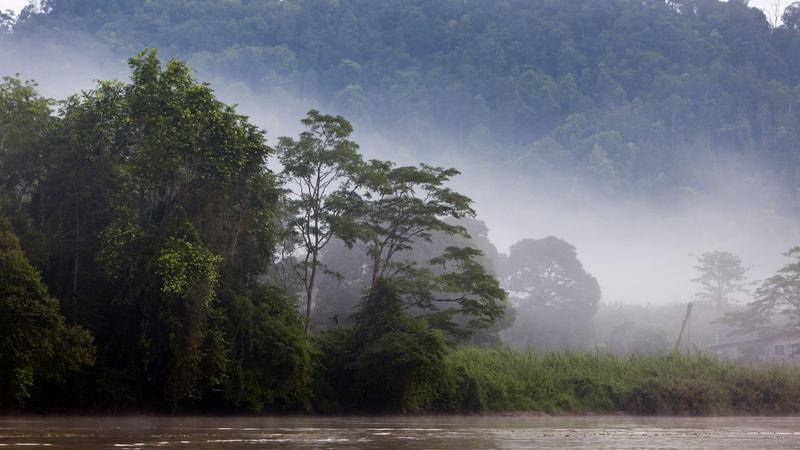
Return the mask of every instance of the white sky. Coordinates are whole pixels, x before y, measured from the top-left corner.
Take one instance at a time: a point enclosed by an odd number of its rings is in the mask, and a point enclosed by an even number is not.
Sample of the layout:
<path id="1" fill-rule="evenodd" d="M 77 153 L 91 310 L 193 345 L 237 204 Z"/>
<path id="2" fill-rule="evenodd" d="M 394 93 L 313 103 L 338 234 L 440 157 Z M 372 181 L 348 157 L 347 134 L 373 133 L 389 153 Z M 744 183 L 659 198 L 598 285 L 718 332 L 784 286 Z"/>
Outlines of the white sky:
<path id="1" fill-rule="evenodd" d="M 18 13 L 22 8 L 30 2 L 27 0 L 0 0 L 0 10 L 13 10 Z"/>

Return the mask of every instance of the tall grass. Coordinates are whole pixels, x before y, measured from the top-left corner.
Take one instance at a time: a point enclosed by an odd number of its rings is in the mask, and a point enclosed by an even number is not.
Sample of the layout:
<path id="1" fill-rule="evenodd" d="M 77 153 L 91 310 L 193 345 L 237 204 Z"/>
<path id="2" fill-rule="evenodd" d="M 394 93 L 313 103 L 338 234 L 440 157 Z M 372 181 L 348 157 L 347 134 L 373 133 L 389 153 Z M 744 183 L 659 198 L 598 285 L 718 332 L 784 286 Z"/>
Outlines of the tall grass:
<path id="1" fill-rule="evenodd" d="M 598 352 L 519 352 L 508 349 L 487 349 L 468 347 L 452 351 L 446 358 L 448 380 L 444 380 L 440 405 L 442 410 L 462 412 L 492 412 L 537 411 L 548 413 L 623 412 L 642 414 L 701 415 L 759 414 L 800 414 L 800 368 L 788 365 L 760 367 L 722 361 L 707 355 L 695 355 L 621 356 Z"/>

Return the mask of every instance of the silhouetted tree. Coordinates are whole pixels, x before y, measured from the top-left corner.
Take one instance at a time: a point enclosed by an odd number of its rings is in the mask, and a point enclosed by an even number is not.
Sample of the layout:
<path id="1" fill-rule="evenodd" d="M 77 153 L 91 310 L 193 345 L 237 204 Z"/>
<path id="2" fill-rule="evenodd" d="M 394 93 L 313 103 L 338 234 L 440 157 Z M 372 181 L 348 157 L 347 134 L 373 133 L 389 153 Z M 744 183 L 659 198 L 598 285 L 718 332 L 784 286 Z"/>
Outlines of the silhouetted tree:
<path id="1" fill-rule="evenodd" d="M 577 256 L 575 247 L 555 236 L 542 239 L 527 239 L 514 244 L 502 271 L 503 286 L 509 291 L 512 302 L 516 309 L 516 321 L 508 333 L 511 341 L 518 345 L 530 345 L 541 348 L 580 347 L 587 344 L 591 329 L 591 320 L 598 308 L 601 295 L 600 287 L 596 279 L 585 271 Z"/>

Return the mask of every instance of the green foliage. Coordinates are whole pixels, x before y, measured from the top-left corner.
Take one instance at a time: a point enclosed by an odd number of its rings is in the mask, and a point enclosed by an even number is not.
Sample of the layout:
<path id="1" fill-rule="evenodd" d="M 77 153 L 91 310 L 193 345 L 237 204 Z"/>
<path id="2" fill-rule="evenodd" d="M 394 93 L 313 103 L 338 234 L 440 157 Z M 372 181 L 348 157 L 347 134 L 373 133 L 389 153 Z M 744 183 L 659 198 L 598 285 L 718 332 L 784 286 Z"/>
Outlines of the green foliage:
<path id="1" fill-rule="evenodd" d="M 0 192 L 3 202 L 0 206 L 9 212 L 16 212 L 14 207 L 29 199 L 38 182 L 42 163 L 41 157 L 31 158 L 44 144 L 53 121 L 51 117 L 52 100 L 45 98 L 38 94 L 36 82 L 23 81 L 18 78 L 4 77 L 0 86 L 0 162 Z"/>
<path id="2" fill-rule="evenodd" d="M 118 290 L 109 313 L 125 323 L 129 333 L 114 340 L 112 348 L 126 347 L 136 356 L 131 362 L 109 361 L 111 367 L 128 367 L 147 388 L 142 401 L 163 396 L 174 406 L 202 399 L 205 391 L 218 389 L 224 374 L 225 349 L 221 337 L 216 335 L 211 304 L 224 277 L 231 285 L 252 278 L 265 261 L 252 260 L 249 251 L 262 251 L 255 258 L 266 258 L 272 241 L 270 219 L 276 204 L 277 188 L 274 178 L 263 166 L 269 150 L 260 131 L 232 109 L 216 100 L 209 86 L 195 82 L 187 66 L 173 59 L 162 69 L 155 52 L 144 52 L 131 60 L 132 82 L 123 86 L 104 85 L 67 108 L 67 117 L 74 113 L 101 117 L 110 110 L 114 115 L 100 122 L 114 133 L 102 148 L 116 163 L 115 193 L 109 197 L 111 216 L 102 234 L 98 258 Z M 119 105 L 115 108 L 96 108 L 107 96 Z"/>
<path id="3" fill-rule="evenodd" d="M 190 288 L 200 283 L 207 284 L 203 289 L 208 293 L 204 299 L 207 303 L 214 297 L 214 293 L 218 280 L 217 266 L 221 263 L 222 258 L 201 247 L 186 241 L 177 240 L 173 238 L 166 245 L 158 257 L 156 264 L 158 274 L 162 279 L 161 291 L 167 298 L 171 296 L 178 298 L 186 296 Z"/>
<path id="4" fill-rule="evenodd" d="M 386 332 L 360 350 L 354 363 L 355 379 L 362 403 L 369 407 L 383 410 L 405 412 L 419 412 L 434 408 L 437 391 L 437 385 L 444 373 L 443 366 L 443 358 L 447 352 L 444 338 L 440 331 L 430 328 L 423 320 L 412 320 L 396 331 Z"/>
<path id="5" fill-rule="evenodd" d="M 461 225 L 469 234 L 469 238 L 444 232 L 433 232 L 429 242 L 421 241 L 416 242 L 413 249 L 403 252 L 402 257 L 407 264 L 412 263 L 411 268 L 426 268 L 418 273 L 420 277 L 412 277 L 404 284 L 414 288 L 417 280 L 420 284 L 416 292 L 427 295 L 426 310 L 414 305 L 410 308 L 412 314 L 423 317 L 431 324 L 446 331 L 451 338 L 455 336 L 476 344 L 500 343 L 499 332 L 507 327 L 513 319 L 513 309 L 504 301 L 491 305 L 487 312 L 494 317 L 493 307 L 504 306 L 504 315 L 487 327 L 483 327 L 487 321 L 486 315 L 474 310 L 469 314 L 458 314 L 458 302 L 445 300 L 455 300 L 472 285 L 476 288 L 481 283 L 485 294 L 497 292 L 497 283 L 491 279 L 496 273 L 496 263 L 500 258 L 497 250 L 487 237 L 488 230 L 483 222 L 475 219 L 446 219 L 448 223 Z M 370 284 L 370 258 L 358 248 L 348 248 L 342 241 L 334 241 L 323 252 L 322 259 L 326 267 L 341 277 L 324 276 L 320 280 L 320 303 L 313 313 L 316 326 L 322 327 L 349 322 L 349 316 L 363 295 L 364 287 Z M 466 270 L 461 269 L 457 260 L 453 258 L 442 258 L 445 252 L 460 252 Z M 423 288 L 437 285 L 434 290 L 443 289 L 435 295 Z M 439 260 L 436 265 L 431 264 L 430 260 Z M 449 286 L 448 296 L 443 295 Z M 479 248 L 482 255 L 476 255 Z M 468 323 L 474 320 L 472 327 Z"/>
<path id="6" fill-rule="evenodd" d="M 227 331 L 230 341 L 231 357 L 225 389 L 225 399 L 228 408 L 259 413 L 269 410 L 306 410 L 310 405 L 310 391 L 312 371 L 310 343 L 303 334 L 302 322 L 293 299 L 282 296 L 275 288 L 259 287 L 247 297 L 234 294 L 226 303 Z"/>
<path id="7" fill-rule="evenodd" d="M 129 83 L 105 82 L 62 103 L 59 116 L 50 114 L 51 101 L 37 96 L 34 85 L 7 78 L 0 91 L 0 142 L 0 168 L 3 172 L 2 206 L 24 232 L 23 243 L 70 320 L 89 326 L 99 346 L 94 370 L 62 380 L 75 395 L 53 396 L 57 375 L 71 366 L 55 361 L 49 371 L 40 368 L 44 355 L 11 364 L 18 400 L 25 398 L 32 382 L 38 388 L 41 379 L 47 380 L 51 404 L 79 407 L 93 405 L 117 409 L 221 409 L 260 411 L 270 408 L 305 409 L 311 377 L 310 350 L 290 301 L 269 291 L 260 280 L 273 259 L 282 194 L 277 178 L 264 165 L 272 150 L 265 144 L 264 133 L 230 107 L 218 101 L 209 86 L 195 81 L 188 66 L 174 59 L 163 66 L 153 50 L 130 59 L 131 79 Z M 41 352 L 81 362 L 80 354 L 73 348 L 89 338 L 87 333 L 50 317 L 57 344 L 31 330 L 29 343 L 41 342 Z M 41 300 L 51 315 L 59 312 L 57 300 Z M 21 306 L 3 315 L 3 320 L 19 320 Z M 17 115 L 30 123 L 15 122 Z"/>
<path id="8" fill-rule="evenodd" d="M 59 309 L 58 301 L 49 296 L 36 271 L 30 264 L 21 249 L 17 238 L 11 230 L 8 221 L 0 218 L 0 359 L 3 363 L 0 367 L 0 409 L 21 408 L 30 397 L 48 383 L 59 386 L 70 373 L 80 371 L 94 363 L 94 349 L 91 335 L 81 327 L 67 324 Z"/>
<path id="9" fill-rule="evenodd" d="M 447 186 L 457 170 L 430 166 L 399 166 L 387 161 L 360 162 L 347 120 L 311 111 L 303 122 L 309 129 L 297 139 L 280 140 L 286 178 L 306 184 L 300 195 L 287 199 L 278 178 L 265 167 L 271 152 L 261 130 L 216 97 L 209 86 L 195 81 L 188 66 L 174 59 L 163 65 L 153 50 L 130 59 L 130 82 L 104 82 L 63 102 L 59 114 L 50 112 L 53 102 L 38 95 L 33 84 L 7 78 L 0 86 L 0 208 L 20 232 L 22 246 L 4 222 L 0 231 L 0 409 L 24 406 L 103 406 L 117 409 L 274 412 L 287 410 L 442 411 L 618 411 L 677 414 L 748 413 L 796 413 L 800 391 L 795 368 L 755 368 L 720 362 L 705 356 L 612 356 L 599 353 L 517 353 L 503 349 L 452 348 L 447 345 L 484 330 L 484 339 L 509 322 L 505 293 L 493 272 L 503 272 L 510 288 L 570 317 L 572 336 L 586 330 L 599 298 L 598 282 L 582 269 L 573 247 L 554 238 L 517 244 L 506 265 L 491 267 L 486 258 L 498 255 L 486 239 L 486 231 L 467 219 L 474 217 L 471 200 Z M 351 264 L 345 295 L 361 299 L 348 325 L 325 332 L 311 344 L 288 283 L 280 290 L 264 283 L 274 265 L 277 241 L 296 243 L 280 223 L 287 220 L 312 259 L 299 266 L 334 274 L 313 256 L 334 241 L 346 249 L 359 242 L 367 250 Z M 596 126 L 599 115 L 571 114 L 549 139 L 539 140 L 529 162 L 544 165 L 589 164 L 585 169 L 605 179 L 613 175 L 612 189 L 636 173 L 640 148 L 619 131 Z M 580 81 L 565 76 L 563 86 L 591 83 L 595 105 L 636 115 L 641 104 L 627 101 L 629 82 L 603 66 L 599 74 Z M 559 80 L 538 69 L 527 68 L 520 77 L 536 101 L 547 98 L 528 119 L 545 116 L 548 130 L 559 122 Z M 765 308 L 778 308 L 796 319 L 795 265 L 787 266 L 756 293 Z M 324 83 L 338 83 L 341 96 L 354 106 L 365 91 L 349 78 L 369 78 L 378 68 L 350 58 L 334 62 L 347 76 L 326 76 Z M 491 46 L 476 45 L 466 57 L 476 61 L 502 56 Z M 663 346 L 663 335 L 640 330 L 654 352 Z M 667 102 L 674 117 L 687 106 L 678 98 Z M 60 16 L 26 16 L 21 27 Z M 238 48 L 226 61 L 235 62 L 238 53 L 261 55 L 259 50 Z M 292 72 L 293 58 L 286 56 L 281 71 Z M 277 2 L 264 9 L 281 10 L 293 2 Z M 66 1 L 53 3 L 53 10 L 76 6 Z M 266 53 L 285 56 L 291 49 L 279 48 Z M 298 260 L 285 257 L 283 267 L 294 266 Z M 311 300 L 313 281 L 304 285 Z M 590 101 L 575 94 L 576 105 Z"/>
<path id="10" fill-rule="evenodd" d="M 319 385 L 337 393 L 338 398 L 327 402 L 351 409 L 397 412 L 417 412 L 431 409 L 437 396 L 439 384 L 444 376 L 444 359 L 448 350 L 444 337 L 440 331 L 432 328 L 423 320 L 411 317 L 407 312 L 403 301 L 398 294 L 396 286 L 390 281 L 381 281 L 363 300 L 354 314 L 352 328 L 339 328 L 323 335 L 321 346 L 323 371 Z"/>
<path id="11" fill-rule="evenodd" d="M 392 162 L 372 160 L 361 168 L 357 182 L 359 186 L 355 222 L 358 240 L 362 241 L 371 265 L 367 292 L 374 292 L 381 283 L 390 282 L 394 291 L 408 308 L 435 312 L 426 316 L 430 323 L 457 338 L 468 337 L 475 329 L 488 327 L 504 314 L 506 294 L 495 279 L 478 260 L 482 251 L 468 247 L 448 247 L 421 266 L 403 256 L 416 247 L 431 243 L 434 234 L 456 237 L 469 238 L 465 228 L 452 220 L 475 216 L 470 199 L 446 186 L 447 182 L 460 172 L 452 168 L 446 169 L 422 164 L 418 167 L 396 167 Z M 452 320 L 457 315 L 468 317 L 466 327 Z"/>
<path id="12" fill-rule="evenodd" d="M 434 232 L 466 236 L 466 231 L 462 226 L 446 222 L 445 218 L 473 217 L 475 213 L 471 206 L 472 200 L 446 186 L 447 181 L 460 173 L 454 168 L 433 167 L 422 164 L 419 168 L 411 166 L 397 167 L 392 162 L 372 160 L 363 168 L 358 181 L 363 188 L 361 211 L 357 220 L 361 228 L 359 238 L 365 242 L 368 254 L 372 260 L 372 285 L 380 278 L 389 277 L 397 268 L 395 262 L 398 253 L 412 249 L 415 242 L 429 242 Z"/>
<path id="13" fill-rule="evenodd" d="M 475 412 L 540 411 L 548 413 L 610 412 L 621 411 L 640 414 L 692 415 L 733 414 L 797 414 L 800 395 L 797 367 L 788 366 L 756 367 L 721 361 L 711 356 L 667 354 L 658 356 L 618 356 L 596 352 L 558 352 L 546 353 L 520 352 L 503 349 L 489 350 L 469 347 L 454 351 L 446 358 L 449 375 L 449 386 L 440 404 L 446 411 Z"/>
<path id="14" fill-rule="evenodd" d="M 348 225 L 352 216 L 350 197 L 354 188 L 353 178 L 361 163 L 361 156 L 357 153 L 358 145 L 348 139 L 353 130 L 351 124 L 341 116 L 324 115 L 312 109 L 301 122 L 308 128 L 297 140 L 283 136 L 279 143 L 280 160 L 284 168 L 283 175 L 292 194 L 287 203 L 288 213 L 292 216 L 288 225 L 302 255 L 298 258 L 295 270 L 299 273 L 305 289 L 304 326 L 307 334 L 311 318 L 317 272 L 326 268 L 320 263 L 320 253 L 334 236 L 347 242 L 353 242 L 352 227 Z"/>

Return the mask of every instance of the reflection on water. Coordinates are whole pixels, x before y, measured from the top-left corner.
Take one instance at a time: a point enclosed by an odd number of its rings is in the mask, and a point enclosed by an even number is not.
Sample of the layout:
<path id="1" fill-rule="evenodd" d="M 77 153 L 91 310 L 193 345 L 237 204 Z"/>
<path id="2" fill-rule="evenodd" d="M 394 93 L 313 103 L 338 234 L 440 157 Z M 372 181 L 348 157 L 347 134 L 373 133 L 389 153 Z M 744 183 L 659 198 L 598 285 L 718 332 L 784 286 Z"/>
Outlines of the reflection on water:
<path id="1" fill-rule="evenodd" d="M 436 417 L 354 418 L 172 418 L 150 417 L 120 418 L 0 418 L 0 448 L 25 446 L 64 449 L 114 448 L 118 449 L 153 448 L 229 449 L 248 448 L 289 449 L 457 449 L 604 448 L 753 449 L 800 448 L 800 418 L 650 418 L 618 416 L 586 417 Z"/>

